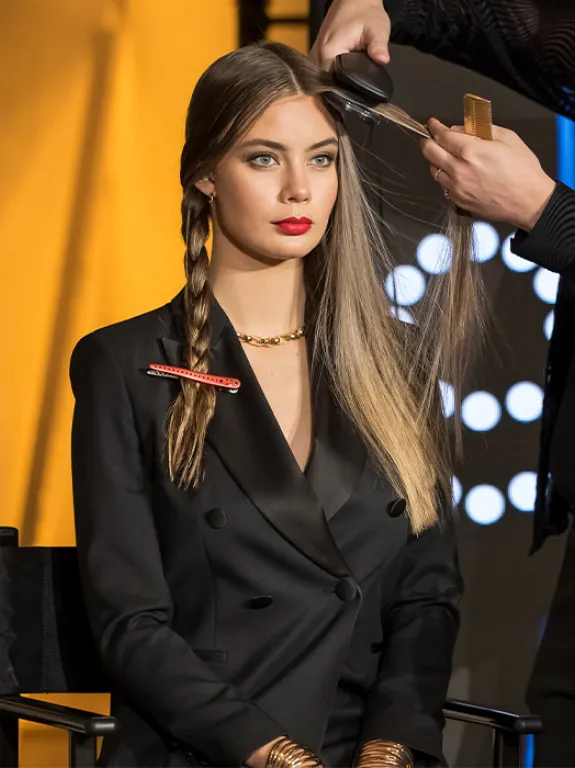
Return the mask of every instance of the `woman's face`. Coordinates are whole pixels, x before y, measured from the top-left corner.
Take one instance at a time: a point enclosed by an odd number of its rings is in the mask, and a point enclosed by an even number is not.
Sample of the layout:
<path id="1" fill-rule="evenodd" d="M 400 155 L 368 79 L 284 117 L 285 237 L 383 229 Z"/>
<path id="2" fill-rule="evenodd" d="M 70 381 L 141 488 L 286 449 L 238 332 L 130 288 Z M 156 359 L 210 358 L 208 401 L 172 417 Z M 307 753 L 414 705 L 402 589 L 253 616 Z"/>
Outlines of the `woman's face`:
<path id="1" fill-rule="evenodd" d="M 270 260 L 283 260 L 303 257 L 312 251 L 324 234 L 338 193 L 338 180 L 336 164 L 338 147 L 337 134 L 313 97 L 302 95 L 278 100 L 265 111 L 242 140 L 237 143 L 217 167 L 213 179 L 213 187 L 201 190 L 215 195 L 214 247 L 221 247 L 223 238 L 234 248 L 257 259 Z"/>

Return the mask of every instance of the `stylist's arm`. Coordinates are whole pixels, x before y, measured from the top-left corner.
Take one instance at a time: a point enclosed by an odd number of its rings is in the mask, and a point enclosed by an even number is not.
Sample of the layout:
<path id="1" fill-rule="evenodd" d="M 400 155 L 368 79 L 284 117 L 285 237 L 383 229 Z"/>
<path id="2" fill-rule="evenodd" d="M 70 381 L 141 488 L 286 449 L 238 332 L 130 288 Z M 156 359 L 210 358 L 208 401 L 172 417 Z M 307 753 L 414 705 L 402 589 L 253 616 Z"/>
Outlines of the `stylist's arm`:
<path id="1" fill-rule="evenodd" d="M 515 132 L 499 127 L 493 127 L 493 141 L 486 141 L 464 134 L 461 127 L 448 128 L 437 120 L 431 119 L 428 125 L 432 138 L 421 140 L 423 154 L 430 164 L 430 171 L 435 180 L 449 193 L 449 197 L 454 204 L 477 217 L 496 222 L 506 222 L 529 233 L 535 226 L 552 195 L 557 183 L 544 172 L 536 156 Z"/>
<path id="2" fill-rule="evenodd" d="M 389 17 L 381 0 L 333 0 L 320 29 L 310 54 L 323 68 L 328 69 L 337 55 L 353 51 L 366 50 L 370 57 L 380 63 L 388 63 L 390 59 L 388 47 L 391 27 Z"/>

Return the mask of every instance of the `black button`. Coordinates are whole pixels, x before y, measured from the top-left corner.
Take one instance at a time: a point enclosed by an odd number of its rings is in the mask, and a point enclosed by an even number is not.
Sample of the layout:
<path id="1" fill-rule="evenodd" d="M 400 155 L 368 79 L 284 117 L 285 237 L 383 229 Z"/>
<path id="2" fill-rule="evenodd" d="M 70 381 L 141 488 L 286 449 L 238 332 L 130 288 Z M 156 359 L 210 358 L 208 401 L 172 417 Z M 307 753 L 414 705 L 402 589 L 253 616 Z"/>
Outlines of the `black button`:
<path id="1" fill-rule="evenodd" d="M 335 591 L 337 595 L 340 599 L 344 601 L 348 601 L 353 600 L 356 595 L 357 591 L 356 585 L 354 583 L 350 578 L 342 578 L 337 585 Z"/>
<path id="2" fill-rule="evenodd" d="M 206 514 L 206 518 L 208 523 L 212 528 L 219 529 L 224 527 L 227 523 L 227 515 L 222 509 L 218 508 L 214 508 Z"/>
<path id="3" fill-rule="evenodd" d="M 261 595 L 251 599 L 247 601 L 246 606 L 248 608 L 257 610 L 266 608 L 273 604 L 273 597 L 269 595 Z"/>
<path id="4" fill-rule="evenodd" d="M 394 500 L 387 505 L 387 511 L 390 517 L 395 518 L 399 517 L 405 513 L 406 507 L 406 503 L 405 499 L 400 498 Z"/>

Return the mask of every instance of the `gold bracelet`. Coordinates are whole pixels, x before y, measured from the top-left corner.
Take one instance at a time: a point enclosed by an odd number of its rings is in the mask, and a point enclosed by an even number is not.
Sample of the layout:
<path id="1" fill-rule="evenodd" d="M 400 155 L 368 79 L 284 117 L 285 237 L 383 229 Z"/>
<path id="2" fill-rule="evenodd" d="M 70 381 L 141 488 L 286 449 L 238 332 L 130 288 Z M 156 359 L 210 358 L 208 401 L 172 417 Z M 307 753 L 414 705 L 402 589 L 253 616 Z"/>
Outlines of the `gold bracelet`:
<path id="1" fill-rule="evenodd" d="M 273 745 L 267 758 L 265 768 L 321 768 L 321 762 L 314 752 L 295 743 L 286 737 L 282 737 Z"/>
<path id="2" fill-rule="evenodd" d="M 399 743 L 381 740 L 373 740 L 364 744 L 360 750 L 356 765 L 360 768 L 414 768 L 414 758 L 412 753 L 408 747 Z"/>

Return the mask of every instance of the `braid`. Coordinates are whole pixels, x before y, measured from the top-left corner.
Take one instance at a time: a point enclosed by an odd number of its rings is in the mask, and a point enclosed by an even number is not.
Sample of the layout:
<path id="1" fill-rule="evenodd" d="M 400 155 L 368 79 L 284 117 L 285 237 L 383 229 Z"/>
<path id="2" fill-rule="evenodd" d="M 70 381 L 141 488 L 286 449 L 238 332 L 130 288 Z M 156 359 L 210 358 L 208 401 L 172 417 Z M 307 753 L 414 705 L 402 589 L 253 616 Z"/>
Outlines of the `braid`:
<path id="1" fill-rule="evenodd" d="M 209 354 L 211 334 L 209 324 L 209 314 L 212 302 L 212 295 L 208 280 L 209 259 L 205 245 L 209 232 L 209 205 L 205 196 L 193 186 L 186 190 L 182 203 L 182 233 L 186 244 L 185 261 L 186 285 L 184 295 L 184 346 L 183 361 L 191 369 L 204 373 L 209 371 Z M 170 410 L 168 428 L 168 466 L 172 481 L 177 476 L 181 488 L 198 487 L 202 473 L 202 458 L 206 433 L 215 409 L 216 393 L 213 387 L 182 379 L 180 391 Z"/>

